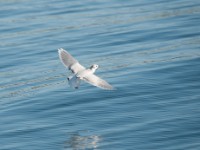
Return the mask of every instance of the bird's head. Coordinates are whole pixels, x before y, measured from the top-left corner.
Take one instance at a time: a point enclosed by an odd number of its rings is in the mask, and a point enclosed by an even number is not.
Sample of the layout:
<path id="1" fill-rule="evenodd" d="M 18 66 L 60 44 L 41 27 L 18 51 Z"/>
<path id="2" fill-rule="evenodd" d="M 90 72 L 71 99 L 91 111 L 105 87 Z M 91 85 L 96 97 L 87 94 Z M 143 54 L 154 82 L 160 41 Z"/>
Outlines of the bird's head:
<path id="1" fill-rule="evenodd" d="M 94 70 L 98 69 L 99 66 L 97 64 L 93 64 L 90 68 L 90 69 L 96 71 Z"/>

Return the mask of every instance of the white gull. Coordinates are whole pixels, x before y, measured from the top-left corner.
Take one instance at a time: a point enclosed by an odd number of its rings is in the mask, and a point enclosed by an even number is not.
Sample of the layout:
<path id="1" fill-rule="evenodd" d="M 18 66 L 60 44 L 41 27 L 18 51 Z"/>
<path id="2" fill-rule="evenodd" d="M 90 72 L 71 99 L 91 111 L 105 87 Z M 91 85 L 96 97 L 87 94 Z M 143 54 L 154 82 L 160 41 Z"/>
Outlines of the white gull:
<path id="1" fill-rule="evenodd" d="M 97 64 L 93 64 L 90 68 L 87 69 L 80 64 L 76 59 L 65 50 L 63 48 L 59 48 L 58 51 L 59 57 L 64 66 L 71 70 L 74 75 L 67 78 L 69 83 L 70 87 L 77 89 L 79 88 L 81 80 L 82 80 L 93 85 L 102 89 L 109 90 L 113 90 L 114 88 L 108 83 L 104 80 L 100 78 L 94 74 L 98 66 Z"/>

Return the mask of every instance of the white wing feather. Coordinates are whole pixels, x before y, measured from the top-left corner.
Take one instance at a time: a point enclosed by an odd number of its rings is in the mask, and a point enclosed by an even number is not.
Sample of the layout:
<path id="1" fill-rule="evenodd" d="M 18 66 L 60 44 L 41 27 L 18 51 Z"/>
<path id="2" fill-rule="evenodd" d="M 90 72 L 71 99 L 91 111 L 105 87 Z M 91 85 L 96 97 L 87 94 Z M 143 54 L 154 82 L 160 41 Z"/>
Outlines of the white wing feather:
<path id="1" fill-rule="evenodd" d="M 79 72 L 80 71 L 84 70 L 86 68 L 84 67 L 80 64 L 79 63 L 76 59 L 71 56 L 67 51 L 62 48 L 60 48 L 58 49 L 59 57 L 64 66 L 68 68 L 70 70 L 75 74 Z"/>
<path id="2" fill-rule="evenodd" d="M 83 80 L 93 85 L 103 89 L 110 90 L 114 90 L 114 88 L 108 83 L 104 80 L 93 74 L 91 74 L 85 77 L 83 77 Z"/>

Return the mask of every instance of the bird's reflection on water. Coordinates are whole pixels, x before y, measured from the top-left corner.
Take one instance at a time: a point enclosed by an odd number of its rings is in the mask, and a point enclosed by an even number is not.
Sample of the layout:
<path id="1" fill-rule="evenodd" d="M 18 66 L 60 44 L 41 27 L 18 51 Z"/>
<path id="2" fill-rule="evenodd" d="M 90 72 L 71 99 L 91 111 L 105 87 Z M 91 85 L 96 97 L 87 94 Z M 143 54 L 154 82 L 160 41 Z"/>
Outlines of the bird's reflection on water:
<path id="1" fill-rule="evenodd" d="M 65 149 L 72 148 L 70 149 L 77 150 L 94 149 L 98 148 L 99 144 L 99 143 L 101 140 L 101 139 L 98 135 L 94 135 L 87 131 L 81 131 L 83 132 L 78 132 L 70 134 L 69 138 L 68 139 L 65 143 Z"/>

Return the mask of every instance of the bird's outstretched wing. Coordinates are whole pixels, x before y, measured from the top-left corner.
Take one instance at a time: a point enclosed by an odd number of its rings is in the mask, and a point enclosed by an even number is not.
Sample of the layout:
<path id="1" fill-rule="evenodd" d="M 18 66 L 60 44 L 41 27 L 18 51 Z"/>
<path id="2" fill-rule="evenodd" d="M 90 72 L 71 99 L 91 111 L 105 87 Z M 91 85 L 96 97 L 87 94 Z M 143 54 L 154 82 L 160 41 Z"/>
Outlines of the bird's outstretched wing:
<path id="1" fill-rule="evenodd" d="M 64 66 L 68 68 L 70 70 L 75 74 L 79 72 L 80 71 L 84 70 L 86 68 L 84 67 L 81 65 L 80 65 L 78 61 L 65 50 L 62 48 L 60 48 L 58 49 L 59 57 Z"/>
<path id="2" fill-rule="evenodd" d="M 83 80 L 97 87 L 108 90 L 114 90 L 114 88 L 108 83 L 104 80 L 93 74 L 91 74 L 85 77 L 83 77 Z"/>

